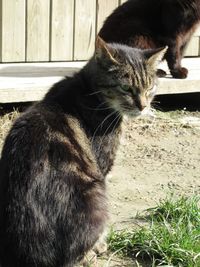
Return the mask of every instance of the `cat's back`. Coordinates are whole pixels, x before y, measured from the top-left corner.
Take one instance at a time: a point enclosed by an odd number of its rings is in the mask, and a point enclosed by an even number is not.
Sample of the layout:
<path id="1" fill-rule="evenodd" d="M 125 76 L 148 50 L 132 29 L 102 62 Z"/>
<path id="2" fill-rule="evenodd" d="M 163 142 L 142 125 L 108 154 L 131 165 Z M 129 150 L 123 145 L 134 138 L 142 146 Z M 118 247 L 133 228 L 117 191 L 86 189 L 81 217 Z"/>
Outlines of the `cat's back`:
<path id="1" fill-rule="evenodd" d="M 67 115 L 56 105 L 44 101 L 35 105 L 17 119 L 6 138 L 1 158 L 0 195 L 0 260 L 6 265 L 8 261 L 11 266 L 64 266 L 64 263 L 72 263 L 93 245 L 102 229 L 107 215 L 105 193 L 105 185 L 97 166 L 86 135 L 78 119 L 68 114 Z M 91 232 L 91 238 L 87 238 Z M 72 240 L 72 236 L 77 237 Z M 22 255 L 19 260 L 18 255 Z"/>
<path id="2" fill-rule="evenodd" d="M 65 163 L 65 167 L 70 168 L 70 163 L 72 166 L 72 162 L 78 161 L 80 165 L 94 164 L 95 160 L 91 150 L 90 143 L 81 124 L 77 118 L 69 114 L 65 114 L 59 106 L 53 103 L 47 103 L 44 101 L 35 105 L 28 110 L 21 116 L 18 118 L 12 127 L 5 141 L 2 153 L 2 164 L 4 168 L 12 162 L 12 168 L 21 168 L 24 172 L 34 168 L 37 169 L 38 165 L 43 165 L 47 163 L 52 167 L 61 168 L 61 165 Z M 15 169 L 16 173 L 23 171 Z"/>
<path id="3" fill-rule="evenodd" d="M 109 42 L 120 42 L 128 44 L 130 35 L 132 35 L 143 32 L 148 34 L 148 29 L 154 28 L 155 18 L 159 21 L 161 4 L 160 0 L 129 0 L 122 5 L 115 9 L 113 13 L 105 20 L 104 24 L 99 33 L 100 36 L 105 40 Z"/>
<path id="4" fill-rule="evenodd" d="M 15 197 L 19 199 L 26 198 L 28 191 L 25 185 L 29 187 L 37 180 L 37 176 L 40 175 L 40 179 L 42 179 L 41 175 L 44 170 L 45 165 L 49 168 L 47 165 L 50 145 L 50 131 L 49 133 L 50 126 L 47 119 L 49 115 L 52 121 L 55 116 L 54 112 L 48 112 L 48 109 L 40 103 L 39 103 L 32 106 L 15 121 L 8 134 L 5 140 L 1 156 L 0 174 L 1 173 L 0 179 L 1 203 L 8 201 Z M 19 196 L 19 190 L 23 191 L 23 195 Z"/>
<path id="5" fill-rule="evenodd" d="M 29 109 L 16 120 L 10 130 L 6 138 L 3 149 L 2 154 L 2 160 L 6 160 L 10 164 L 9 158 L 14 160 L 13 165 L 16 160 L 20 160 L 20 154 L 25 160 L 27 155 L 31 156 L 31 152 L 35 153 L 38 152 L 38 146 L 42 151 L 42 147 L 46 146 L 46 142 L 49 138 L 48 129 L 49 127 L 47 119 L 49 113 L 50 117 L 55 114 L 53 112 L 49 112 L 44 106 L 40 104 L 36 104 Z"/>
<path id="6" fill-rule="evenodd" d="M 178 1 L 180 0 L 129 0 L 119 7 L 105 20 L 104 24 L 99 33 L 99 34 L 106 42 L 118 42 L 141 48 L 154 48 L 165 45 L 173 42 L 176 37 L 180 35 L 179 39 L 189 38 L 196 28 L 200 21 L 200 0 L 192 0 L 188 2 L 188 0 Z"/>

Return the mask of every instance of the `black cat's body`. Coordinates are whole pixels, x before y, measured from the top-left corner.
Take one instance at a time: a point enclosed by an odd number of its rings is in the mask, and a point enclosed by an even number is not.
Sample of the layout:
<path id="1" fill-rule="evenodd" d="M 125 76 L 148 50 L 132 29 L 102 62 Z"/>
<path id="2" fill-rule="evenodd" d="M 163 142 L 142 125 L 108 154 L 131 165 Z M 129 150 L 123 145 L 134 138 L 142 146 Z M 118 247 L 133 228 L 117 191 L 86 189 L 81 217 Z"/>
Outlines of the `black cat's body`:
<path id="1" fill-rule="evenodd" d="M 181 67 L 181 62 L 184 51 L 192 35 L 200 22 L 200 0 L 129 0 L 115 10 L 106 20 L 99 34 L 106 42 L 117 42 L 129 45 L 143 49 L 154 48 L 165 46 L 168 45 L 168 50 L 165 56 L 170 70 L 173 77 L 178 78 L 187 78 L 187 69 Z"/>
<path id="2" fill-rule="evenodd" d="M 82 70 L 72 78 L 67 78 L 54 85 L 42 101 L 36 104 L 24 113 L 14 124 L 6 138 L 2 153 L 0 171 L 0 261 L 1 267 L 71 267 L 85 255 L 94 245 L 103 231 L 107 216 L 107 208 L 105 186 L 105 177 L 112 167 L 118 145 L 121 128 L 121 109 L 132 114 L 134 110 L 137 115 L 149 104 L 153 97 L 155 74 L 155 69 L 166 49 L 145 52 L 120 45 L 107 45 L 99 39 L 96 54 Z M 141 76 L 143 80 L 137 79 Z"/>

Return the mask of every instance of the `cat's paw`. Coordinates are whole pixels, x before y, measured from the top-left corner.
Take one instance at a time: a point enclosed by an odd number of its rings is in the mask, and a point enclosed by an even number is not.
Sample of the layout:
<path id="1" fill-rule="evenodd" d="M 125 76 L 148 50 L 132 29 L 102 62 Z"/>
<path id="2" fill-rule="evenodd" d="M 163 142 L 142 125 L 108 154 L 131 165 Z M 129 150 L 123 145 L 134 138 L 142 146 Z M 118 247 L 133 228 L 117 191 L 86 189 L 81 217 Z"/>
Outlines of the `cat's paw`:
<path id="1" fill-rule="evenodd" d="M 98 266 L 97 263 L 97 254 L 92 250 L 90 250 L 85 256 L 84 258 L 81 262 L 81 267 L 85 267 L 96 266 L 94 267 Z"/>
<path id="2" fill-rule="evenodd" d="M 98 240 L 92 249 L 86 254 L 84 258 L 81 262 L 81 267 L 88 267 L 92 266 L 94 267 L 98 267 L 97 255 L 98 256 L 104 254 L 106 252 L 107 252 L 108 247 L 106 242 L 101 240 Z"/>
<path id="3" fill-rule="evenodd" d="M 187 78 L 188 74 L 188 69 L 187 69 L 183 67 L 181 67 L 181 68 L 173 70 L 170 70 L 171 73 L 173 77 L 179 79 L 183 79 Z"/>
<path id="4" fill-rule="evenodd" d="M 107 241 L 102 241 L 100 242 L 98 241 L 93 248 L 93 250 L 97 255 L 101 255 L 107 252 L 108 248 L 108 246 L 106 242 Z"/>
<path id="5" fill-rule="evenodd" d="M 165 77 L 167 74 L 164 70 L 160 69 L 158 69 L 156 73 L 157 75 L 157 77 Z"/>
<path id="6" fill-rule="evenodd" d="M 94 250 L 96 254 L 98 255 L 105 254 L 103 253 L 107 252 L 108 248 L 107 241 L 106 243 L 107 237 L 107 228 L 105 227 L 104 231 L 102 233 L 99 238 L 96 242 L 93 248 L 93 252 Z"/>

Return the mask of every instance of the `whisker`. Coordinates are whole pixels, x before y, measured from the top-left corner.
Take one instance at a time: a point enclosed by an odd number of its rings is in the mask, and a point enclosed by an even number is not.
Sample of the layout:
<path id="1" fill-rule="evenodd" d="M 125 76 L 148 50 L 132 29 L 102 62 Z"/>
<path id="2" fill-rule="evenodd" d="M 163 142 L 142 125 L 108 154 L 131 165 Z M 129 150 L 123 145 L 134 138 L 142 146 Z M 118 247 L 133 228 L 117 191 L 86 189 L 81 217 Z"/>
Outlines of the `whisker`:
<path id="1" fill-rule="evenodd" d="M 162 102 L 154 100 L 150 102 L 153 104 L 154 103 L 159 103 L 160 104 Z"/>
<path id="2" fill-rule="evenodd" d="M 112 115 L 116 113 L 115 109 L 113 112 L 112 112 L 104 118 L 104 120 L 99 124 L 94 133 L 91 141 L 92 146 L 93 148 L 93 144 L 94 142 L 95 136 L 97 132 L 100 128 L 101 127 L 102 127 L 106 120 L 109 119 Z"/>
<path id="3" fill-rule="evenodd" d="M 114 126 L 113 127 L 112 132 L 111 130 L 111 135 L 112 135 L 114 131 L 116 126 L 121 118 L 121 115 L 119 113 L 118 115 L 117 119 L 118 118 Z"/>
<path id="4" fill-rule="evenodd" d="M 115 121 L 116 121 L 116 122 L 111 132 L 112 135 L 114 128 L 115 130 L 115 126 L 116 126 L 118 122 L 121 117 L 120 113 L 117 113 L 117 115 L 112 121 L 105 131 L 101 139 L 101 141 L 98 147 L 98 150 L 100 150 L 102 144 L 104 139 L 105 139 L 105 137 L 108 131 Z"/>
<path id="5" fill-rule="evenodd" d="M 82 104 L 82 105 L 85 109 L 92 110 L 102 110 L 113 109 L 109 107 L 108 106 L 104 108 L 98 108 L 100 107 L 108 103 L 106 102 L 108 101 L 103 101 L 103 102 L 99 104 L 96 108 L 92 108 L 88 106 Z"/>
<path id="6" fill-rule="evenodd" d="M 113 109 L 111 107 L 101 108 L 92 108 L 86 107 L 86 109 L 90 110 L 99 111 L 104 110 Z"/>
<path id="7" fill-rule="evenodd" d="M 87 95 L 90 96 L 101 93 L 101 91 L 97 91 L 93 92 Z"/>
<path id="8" fill-rule="evenodd" d="M 158 111 L 164 111 L 164 109 L 159 106 L 155 104 L 155 106 L 154 104 L 152 108 Z"/>

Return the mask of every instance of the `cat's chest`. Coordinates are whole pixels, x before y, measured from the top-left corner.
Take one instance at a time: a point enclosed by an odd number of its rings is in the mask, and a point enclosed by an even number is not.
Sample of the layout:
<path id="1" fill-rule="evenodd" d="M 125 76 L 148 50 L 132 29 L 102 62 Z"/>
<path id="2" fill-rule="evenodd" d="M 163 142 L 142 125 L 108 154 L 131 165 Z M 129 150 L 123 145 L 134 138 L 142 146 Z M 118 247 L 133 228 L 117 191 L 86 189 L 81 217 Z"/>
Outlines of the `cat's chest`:
<path id="1" fill-rule="evenodd" d="M 112 132 L 112 133 L 105 135 L 107 136 L 100 136 L 96 138 L 94 145 L 95 153 L 98 165 L 99 165 L 101 172 L 105 175 L 110 171 L 113 164 L 119 144 L 119 140 L 121 135 L 121 127 L 119 127 Z"/>

